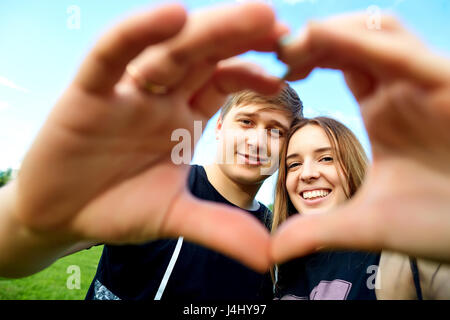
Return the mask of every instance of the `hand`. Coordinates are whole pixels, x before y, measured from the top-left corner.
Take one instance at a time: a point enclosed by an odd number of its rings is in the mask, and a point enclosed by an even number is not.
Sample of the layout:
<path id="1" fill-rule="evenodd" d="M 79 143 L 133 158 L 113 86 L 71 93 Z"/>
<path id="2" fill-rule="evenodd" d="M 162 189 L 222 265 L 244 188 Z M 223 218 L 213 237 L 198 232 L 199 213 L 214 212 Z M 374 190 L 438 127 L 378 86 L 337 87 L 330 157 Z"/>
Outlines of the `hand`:
<path id="1" fill-rule="evenodd" d="M 187 239 L 223 252 L 260 271 L 269 267 L 269 234 L 260 222 L 236 209 L 195 199 L 186 188 L 188 165 L 174 165 L 170 156 L 175 142 L 171 142 L 171 133 L 177 128 L 186 128 L 192 133 L 195 119 L 206 122 L 219 108 L 229 93 L 249 88 L 264 94 L 276 94 L 283 86 L 279 79 L 262 74 L 251 65 L 223 60 L 249 50 L 274 50 L 279 38 L 287 29 L 276 23 L 271 8 L 261 4 L 246 4 L 240 6 L 219 8 L 187 17 L 183 8 L 176 5 L 165 6 L 130 18 L 102 37 L 82 65 L 75 79 L 54 108 L 25 158 L 15 187 L 17 196 L 15 206 L 18 218 L 33 232 L 76 242 L 89 240 L 110 243 L 138 243 L 159 238 L 183 236 Z M 166 94 L 154 94 L 141 88 L 148 80 L 169 89 Z M 130 64 L 137 73 L 131 76 L 124 71 Z"/>
<path id="2" fill-rule="evenodd" d="M 296 41 L 283 47 L 279 53 L 282 60 L 290 65 L 291 71 L 286 79 L 295 80 L 304 78 L 316 67 L 334 68 L 342 70 L 348 85 L 360 105 L 363 119 L 372 145 L 373 162 L 364 184 L 353 199 L 335 211 L 314 216 L 297 216 L 288 220 L 274 236 L 271 250 L 274 261 L 279 263 L 324 247 L 333 248 L 348 248 L 377 251 L 383 248 L 425 258 L 450 262 L 450 61 L 431 52 L 392 17 L 383 17 L 381 30 L 368 30 L 365 15 L 353 15 L 310 24 Z"/>

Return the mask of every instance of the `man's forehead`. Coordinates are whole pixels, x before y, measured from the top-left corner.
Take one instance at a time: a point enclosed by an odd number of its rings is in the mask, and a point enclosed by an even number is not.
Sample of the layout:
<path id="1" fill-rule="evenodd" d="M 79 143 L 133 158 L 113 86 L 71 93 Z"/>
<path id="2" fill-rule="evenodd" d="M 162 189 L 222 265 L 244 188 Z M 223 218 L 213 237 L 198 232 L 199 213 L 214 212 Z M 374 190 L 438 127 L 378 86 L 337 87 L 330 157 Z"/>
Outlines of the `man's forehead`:
<path id="1" fill-rule="evenodd" d="M 262 115 L 262 113 L 266 113 L 268 116 L 272 116 L 276 115 L 278 119 L 283 118 L 290 124 L 292 120 L 292 116 L 286 107 L 276 105 L 272 104 L 262 103 L 248 103 L 246 104 L 242 104 L 234 106 L 231 111 L 234 115 L 243 114 L 248 114 L 248 115 L 252 114 L 256 116 Z"/>

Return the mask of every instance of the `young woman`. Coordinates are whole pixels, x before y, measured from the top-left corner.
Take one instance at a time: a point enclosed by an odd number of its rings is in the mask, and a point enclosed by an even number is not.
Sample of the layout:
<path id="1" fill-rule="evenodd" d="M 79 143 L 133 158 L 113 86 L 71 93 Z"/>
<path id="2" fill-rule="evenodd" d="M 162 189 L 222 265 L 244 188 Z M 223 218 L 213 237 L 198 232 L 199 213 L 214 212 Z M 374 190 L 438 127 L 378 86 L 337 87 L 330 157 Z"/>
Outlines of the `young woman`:
<path id="1" fill-rule="evenodd" d="M 338 121 L 324 117 L 309 119 L 303 119 L 293 125 L 286 139 L 286 144 L 282 153 L 275 197 L 273 231 L 293 214 L 309 215 L 327 211 L 335 208 L 353 196 L 361 185 L 365 175 L 368 162 L 367 157 L 360 143 L 351 131 Z M 276 281 L 276 299 L 309 299 L 313 300 L 324 299 L 342 300 L 349 299 L 376 299 L 375 288 L 375 279 L 381 254 L 375 253 L 348 251 L 320 251 L 313 254 L 290 261 L 280 266 L 275 274 Z"/>
<path id="2" fill-rule="evenodd" d="M 350 251 L 328 251 L 322 250 L 310 255 L 290 261 L 280 266 L 274 276 L 277 280 L 276 285 L 276 299 L 331 299 L 335 300 L 354 299 L 450 299 L 450 265 L 421 259 L 416 259 L 403 254 L 385 251 L 381 253 L 374 253 Z M 294 123 L 287 135 L 281 157 L 274 209 L 273 232 L 293 214 L 309 215 L 332 210 L 353 196 L 362 184 L 366 172 L 368 161 L 362 146 L 352 132 L 338 121 L 324 117 L 309 119 L 303 119 Z"/>

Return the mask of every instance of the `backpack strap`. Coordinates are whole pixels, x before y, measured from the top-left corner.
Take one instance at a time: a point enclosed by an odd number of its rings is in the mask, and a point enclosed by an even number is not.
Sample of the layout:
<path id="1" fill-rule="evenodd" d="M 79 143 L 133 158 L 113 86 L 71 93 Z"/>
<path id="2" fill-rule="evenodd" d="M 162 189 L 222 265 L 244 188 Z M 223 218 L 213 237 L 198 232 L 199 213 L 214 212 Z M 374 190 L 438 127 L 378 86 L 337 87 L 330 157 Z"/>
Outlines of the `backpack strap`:
<path id="1" fill-rule="evenodd" d="M 410 257 L 410 265 L 413 277 L 415 287 L 416 291 L 417 299 L 419 300 L 423 300 L 422 292 L 420 284 L 419 270 L 417 264 L 416 258 Z"/>
<path id="2" fill-rule="evenodd" d="M 179 255 L 182 245 L 183 241 L 183 237 L 180 236 L 175 247 L 174 251 L 170 260 L 167 268 L 161 282 L 156 294 L 154 298 L 154 300 L 161 300 L 161 298 L 163 294 L 170 277 L 174 267 Z"/>

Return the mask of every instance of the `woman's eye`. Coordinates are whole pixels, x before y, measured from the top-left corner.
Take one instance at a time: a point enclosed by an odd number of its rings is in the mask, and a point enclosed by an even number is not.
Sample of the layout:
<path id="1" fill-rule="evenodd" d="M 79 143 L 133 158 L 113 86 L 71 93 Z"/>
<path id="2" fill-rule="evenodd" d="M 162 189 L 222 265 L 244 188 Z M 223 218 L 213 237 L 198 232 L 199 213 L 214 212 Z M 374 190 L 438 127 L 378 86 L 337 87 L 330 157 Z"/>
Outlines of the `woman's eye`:
<path id="1" fill-rule="evenodd" d="M 237 120 L 244 125 L 248 125 L 247 126 L 252 124 L 251 120 L 245 119 L 239 119 L 241 120 Z"/>
<path id="2" fill-rule="evenodd" d="M 293 162 L 295 163 L 288 164 L 287 167 L 288 169 L 292 169 L 302 164 L 298 162 Z"/>
<path id="3" fill-rule="evenodd" d="M 319 161 L 326 162 L 332 162 L 334 160 L 333 157 L 327 156 L 325 157 L 324 157 Z"/>

